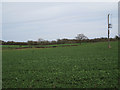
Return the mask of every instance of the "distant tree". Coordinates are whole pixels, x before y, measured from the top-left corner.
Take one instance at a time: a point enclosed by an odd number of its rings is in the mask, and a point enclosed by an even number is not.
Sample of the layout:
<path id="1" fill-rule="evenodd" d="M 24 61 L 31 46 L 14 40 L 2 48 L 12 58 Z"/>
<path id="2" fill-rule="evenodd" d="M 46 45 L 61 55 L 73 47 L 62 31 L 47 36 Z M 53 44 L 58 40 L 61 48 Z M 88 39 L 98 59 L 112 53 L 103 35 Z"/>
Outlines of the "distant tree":
<path id="1" fill-rule="evenodd" d="M 7 44 L 10 45 L 14 45 L 15 42 L 13 41 L 7 41 Z"/>
<path id="2" fill-rule="evenodd" d="M 75 38 L 78 40 L 84 40 L 89 38 L 83 34 L 78 34 Z"/>
<path id="3" fill-rule="evenodd" d="M 40 44 L 43 45 L 49 45 L 49 41 L 45 40 L 43 41 L 41 41 Z"/>
<path id="4" fill-rule="evenodd" d="M 82 40 L 85 40 L 89 38 L 83 34 L 79 34 L 75 37 L 77 41 L 75 41 L 81 43 Z"/>
<path id="5" fill-rule="evenodd" d="M 33 41 L 29 41 L 27 42 L 29 46 L 30 48 L 32 44 L 33 46 Z"/>
<path id="6" fill-rule="evenodd" d="M 50 44 L 54 44 L 58 43 L 54 40 L 50 42 L 52 43 Z"/>
<path id="7" fill-rule="evenodd" d="M 118 40 L 120 37 L 116 35 L 115 38 L 116 39 Z"/>
<path id="8" fill-rule="evenodd" d="M 45 41 L 41 38 L 38 39 L 38 44 L 40 45 L 42 41 Z"/>
<path id="9" fill-rule="evenodd" d="M 61 40 L 59 39 L 57 39 L 57 44 L 61 44 Z"/>

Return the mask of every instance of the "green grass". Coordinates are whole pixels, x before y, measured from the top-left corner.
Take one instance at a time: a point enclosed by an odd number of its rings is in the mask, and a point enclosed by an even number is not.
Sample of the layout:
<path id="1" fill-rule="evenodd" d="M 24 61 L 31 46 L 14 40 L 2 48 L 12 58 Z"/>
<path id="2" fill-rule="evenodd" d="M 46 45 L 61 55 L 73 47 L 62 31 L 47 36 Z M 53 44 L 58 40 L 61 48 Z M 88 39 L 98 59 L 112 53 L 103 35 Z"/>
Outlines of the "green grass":
<path id="1" fill-rule="evenodd" d="M 10 48 L 14 48 L 12 49 L 16 48 L 29 47 L 34 47 L 32 48 L 37 47 L 51 47 L 55 46 L 59 47 L 69 45 L 80 45 L 80 43 L 73 43 L 71 44 L 60 44 L 48 45 L 0 45 L 0 47 L 4 48 L 2 49 L 8 48 L 6 49 Z"/>
<path id="2" fill-rule="evenodd" d="M 22 49 L 16 50 L 18 49 L 7 50 L 3 50 L 2 59 L 3 70 L 2 75 L 2 87 L 5 88 L 117 88 L 118 86 L 118 43 L 116 40 L 115 42 L 111 42 L 111 47 L 113 48 L 108 49 L 107 46 L 107 42 L 93 43 L 88 43 L 77 46 L 71 47 L 67 47 L 47 48 L 40 48 Z"/>

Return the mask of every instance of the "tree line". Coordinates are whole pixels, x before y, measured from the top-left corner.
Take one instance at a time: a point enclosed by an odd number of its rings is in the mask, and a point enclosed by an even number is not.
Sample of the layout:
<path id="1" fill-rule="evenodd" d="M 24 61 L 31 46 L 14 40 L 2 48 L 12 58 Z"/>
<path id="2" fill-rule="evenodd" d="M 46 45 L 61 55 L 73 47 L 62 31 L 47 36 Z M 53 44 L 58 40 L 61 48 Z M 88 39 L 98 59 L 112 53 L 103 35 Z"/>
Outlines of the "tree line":
<path id="1" fill-rule="evenodd" d="M 91 42 L 95 42 L 108 41 L 108 39 L 103 37 L 100 38 L 88 39 L 87 36 L 86 36 L 83 34 L 79 34 L 74 38 L 76 39 L 65 39 L 67 38 L 54 40 L 52 41 L 44 40 L 40 38 L 39 37 L 38 41 L 33 41 L 31 40 L 26 42 L 22 42 L 8 41 L 7 42 L 5 41 L 0 40 L 0 44 L 3 45 L 46 45 L 61 44 L 65 44 L 76 43 Z M 120 36 L 119 38 L 117 35 L 113 38 L 110 38 L 110 41 L 120 40 Z"/>

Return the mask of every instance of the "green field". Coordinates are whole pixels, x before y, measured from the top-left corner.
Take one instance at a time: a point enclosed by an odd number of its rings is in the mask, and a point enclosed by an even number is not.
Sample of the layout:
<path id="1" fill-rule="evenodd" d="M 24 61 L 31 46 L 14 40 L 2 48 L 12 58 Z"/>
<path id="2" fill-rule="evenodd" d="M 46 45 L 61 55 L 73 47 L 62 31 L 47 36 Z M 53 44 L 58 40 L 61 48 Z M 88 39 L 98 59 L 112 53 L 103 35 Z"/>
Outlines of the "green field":
<path id="1" fill-rule="evenodd" d="M 17 49 L 6 49 L 2 51 L 2 87 L 5 88 L 117 88 L 118 86 L 118 43 L 119 42 L 115 41 L 114 42 L 110 42 L 111 46 L 110 50 L 107 46 L 107 42 L 91 43 L 85 43 L 78 46 L 65 47 L 47 48 L 37 48 Z"/>
<path id="2" fill-rule="evenodd" d="M 73 43 L 71 44 L 61 44 L 47 45 L 0 45 L 0 47 L 2 47 L 4 49 L 9 49 L 22 48 L 29 47 L 27 48 L 31 47 L 33 48 L 40 47 L 55 47 L 53 46 L 60 47 L 66 46 L 77 45 L 82 45 L 79 43 Z M 83 44 L 85 44 L 84 42 Z"/>

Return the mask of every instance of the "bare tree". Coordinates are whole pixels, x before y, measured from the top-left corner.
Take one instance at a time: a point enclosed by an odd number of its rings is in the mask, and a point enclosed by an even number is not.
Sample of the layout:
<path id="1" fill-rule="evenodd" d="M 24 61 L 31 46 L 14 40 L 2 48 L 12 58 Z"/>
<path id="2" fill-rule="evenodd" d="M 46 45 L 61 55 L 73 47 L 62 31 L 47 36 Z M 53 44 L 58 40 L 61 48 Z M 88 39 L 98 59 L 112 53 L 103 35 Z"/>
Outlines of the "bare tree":
<path id="1" fill-rule="evenodd" d="M 84 40 L 89 38 L 83 34 L 78 34 L 75 38 L 78 40 Z"/>
<path id="2" fill-rule="evenodd" d="M 42 44 L 40 43 L 44 40 L 41 38 L 38 39 L 38 44 Z"/>

